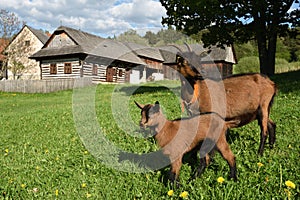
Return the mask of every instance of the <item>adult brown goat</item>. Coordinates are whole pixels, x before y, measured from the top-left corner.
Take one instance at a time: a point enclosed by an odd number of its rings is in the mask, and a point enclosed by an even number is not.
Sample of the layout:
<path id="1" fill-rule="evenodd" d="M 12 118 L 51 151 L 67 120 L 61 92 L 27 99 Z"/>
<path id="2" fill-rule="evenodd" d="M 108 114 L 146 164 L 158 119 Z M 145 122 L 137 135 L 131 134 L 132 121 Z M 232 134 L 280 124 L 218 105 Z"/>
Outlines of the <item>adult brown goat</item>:
<path id="1" fill-rule="evenodd" d="M 235 157 L 227 143 L 225 134 L 228 127 L 236 125 L 235 124 L 239 122 L 235 120 L 225 121 L 216 113 L 209 113 L 188 118 L 180 119 L 171 121 L 166 119 L 161 110 L 159 103 L 143 105 L 135 102 L 137 106 L 141 109 L 141 117 L 140 124 L 141 128 L 149 128 L 154 132 L 154 136 L 159 145 L 162 149 L 164 154 L 169 157 L 171 163 L 171 167 L 169 180 L 173 183 L 178 181 L 179 174 L 182 163 L 182 158 L 185 153 L 196 149 L 200 154 L 200 165 L 193 177 L 196 177 L 202 173 L 209 161 L 209 157 L 208 154 L 216 148 L 228 163 L 230 168 L 230 177 L 237 181 L 236 170 L 236 166 Z"/>
<path id="2" fill-rule="evenodd" d="M 236 75 L 219 80 L 215 80 L 207 78 L 203 78 L 197 70 L 193 69 L 187 60 L 179 57 L 177 66 L 175 69 L 181 74 L 180 78 L 181 82 L 181 98 L 184 105 L 187 109 L 190 116 L 200 113 L 210 112 L 214 112 L 218 113 L 227 120 L 238 120 L 241 122 L 228 128 L 240 127 L 247 124 L 254 120 L 257 120 L 261 130 L 260 137 L 260 144 L 258 152 L 261 156 L 263 153 L 264 147 L 266 139 L 269 133 L 269 140 L 270 146 L 272 149 L 276 136 L 275 130 L 277 125 L 269 118 L 271 105 L 277 92 L 275 83 L 265 76 L 257 73 L 250 74 Z"/>

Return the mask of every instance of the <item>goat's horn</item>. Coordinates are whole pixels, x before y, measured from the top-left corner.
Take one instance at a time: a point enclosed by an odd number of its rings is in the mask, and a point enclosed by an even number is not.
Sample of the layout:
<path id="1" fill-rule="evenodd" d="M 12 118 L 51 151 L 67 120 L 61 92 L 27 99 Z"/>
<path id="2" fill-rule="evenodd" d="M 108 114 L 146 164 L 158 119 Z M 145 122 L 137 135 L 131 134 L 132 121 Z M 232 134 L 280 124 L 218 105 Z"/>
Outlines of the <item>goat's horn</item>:
<path id="1" fill-rule="evenodd" d="M 172 46 L 179 50 L 180 53 L 184 52 L 182 51 L 184 50 L 177 45 L 175 44 L 171 44 L 168 46 Z"/>
<path id="2" fill-rule="evenodd" d="M 134 102 L 137 106 L 138 107 L 141 109 L 145 108 L 144 107 L 144 105 L 139 103 L 135 101 Z"/>
<path id="3" fill-rule="evenodd" d="M 188 43 L 184 42 L 185 46 L 186 45 L 189 52 L 192 52 L 192 49 Z"/>

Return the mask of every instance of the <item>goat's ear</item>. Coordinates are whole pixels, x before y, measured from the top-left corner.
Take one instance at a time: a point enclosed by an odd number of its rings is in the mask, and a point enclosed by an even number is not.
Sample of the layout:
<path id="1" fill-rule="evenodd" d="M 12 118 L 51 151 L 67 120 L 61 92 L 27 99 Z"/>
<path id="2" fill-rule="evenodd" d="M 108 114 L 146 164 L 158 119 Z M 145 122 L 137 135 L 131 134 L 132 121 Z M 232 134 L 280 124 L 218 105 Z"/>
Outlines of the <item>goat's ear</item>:
<path id="1" fill-rule="evenodd" d="M 159 102 L 157 100 L 154 105 L 153 110 L 156 112 L 158 112 L 160 108 Z"/>
<path id="2" fill-rule="evenodd" d="M 185 60 L 182 56 L 178 55 L 177 54 L 176 60 L 177 64 L 182 65 L 183 65 L 184 60 Z"/>
<path id="3" fill-rule="evenodd" d="M 138 108 L 139 107 L 141 109 L 145 108 L 144 107 L 144 105 L 139 103 L 135 101 L 134 101 Z"/>

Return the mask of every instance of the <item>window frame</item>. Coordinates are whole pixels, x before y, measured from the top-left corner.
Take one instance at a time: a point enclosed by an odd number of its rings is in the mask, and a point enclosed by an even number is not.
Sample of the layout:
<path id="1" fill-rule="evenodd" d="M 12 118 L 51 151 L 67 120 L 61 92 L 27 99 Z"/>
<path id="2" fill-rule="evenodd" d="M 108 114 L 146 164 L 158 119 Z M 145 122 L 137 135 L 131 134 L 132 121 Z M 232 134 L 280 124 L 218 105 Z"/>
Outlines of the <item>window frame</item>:
<path id="1" fill-rule="evenodd" d="M 50 66 L 50 74 L 57 74 L 57 64 L 55 63 L 51 63 Z"/>
<path id="2" fill-rule="evenodd" d="M 92 74 L 93 76 L 97 76 L 98 74 L 98 67 L 95 63 L 92 67 Z"/>
<path id="3" fill-rule="evenodd" d="M 64 63 L 64 74 L 72 74 L 72 63 L 68 62 L 69 63 Z"/>

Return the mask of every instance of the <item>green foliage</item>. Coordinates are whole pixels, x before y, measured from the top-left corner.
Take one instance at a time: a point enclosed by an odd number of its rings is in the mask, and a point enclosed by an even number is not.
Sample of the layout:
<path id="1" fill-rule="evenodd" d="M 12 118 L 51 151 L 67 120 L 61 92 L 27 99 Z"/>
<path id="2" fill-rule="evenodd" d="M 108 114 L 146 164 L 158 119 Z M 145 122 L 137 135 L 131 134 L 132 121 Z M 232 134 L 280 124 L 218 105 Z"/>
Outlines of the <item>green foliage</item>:
<path id="1" fill-rule="evenodd" d="M 257 56 L 258 56 L 257 48 L 255 44 L 252 43 L 254 42 L 249 41 L 249 42 L 241 44 L 238 44 L 234 45 L 235 50 L 238 61 L 244 57 Z"/>
<path id="2" fill-rule="evenodd" d="M 199 178 L 193 181 L 189 181 L 193 166 L 185 162 L 182 168 L 180 179 L 181 187 L 175 190 L 172 197 L 167 194 L 171 187 L 165 183 L 169 167 L 155 171 L 144 173 L 132 173 L 119 171 L 96 160 L 92 153 L 87 151 L 75 129 L 72 100 L 73 90 L 46 94 L 0 93 L 0 103 L 1 107 L 0 118 L 0 199 L 178 199 L 183 190 L 188 192 L 188 199 L 299 199 L 300 191 L 299 158 L 300 122 L 300 83 L 299 79 L 300 71 L 279 74 L 272 77 L 278 86 L 279 92 L 271 111 L 271 117 L 277 124 L 277 138 L 274 149 L 270 149 L 266 143 L 264 156 L 258 157 L 257 152 L 259 144 L 259 129 L 256 122 L 230 131 L 228 135 L 228 141 L 237 160 L 238 182 L 234 182 L 228 179 L 229 172 L 228 165 L 219 154 L 215 155 L 214 160 Z M 126 106 L 123 98 L 129 98 L 129 114 L 131 119 L 123 119 L 125 122 L 131 120 L 138 126 L 140 112 L 133 102 L 134 99 L 142 103 L 154 103 L 157 99 L 162 104 L 165 113 L 170 120 L 180 117 L 180 108 L 179 95 L 180 85 L 179 81 L 169 81 L 142 85 L 130 96 L 130 92 L 133 86 L 125 84 L 118 88 L 114 85 L 98 85 L 96 89 L 96 96 L 94 105 L 98 122 L 104 132 L 104 136 L 115 145 L 125 150 L 140 153 L 155 151 L 157 146 L 152 138 L 133 137 L 134 132 L 124 132 L 118 125 L 112 113 L 112 94 L 119 98 L 121 105 Z M 295 189 L 289 187 L 284 184 L 288 179 L 296 185 Z M 217 182 L 218 177 L 222 177 L 226 180 L 222 184 Z"/>
<path id="3" fill-rule="evenodd" d="M 259 65 L 259 61 L 258 57 L 254 56 L 250 56 L 248 57 L 244 57 L 239 60 L 238 64 L 235 65 L 233 69 L 233 73 L 235 74 L 244 73 L 260 72 Z M 289 63 L 284 59 L 280 58 L 276 58 L 275 63 L 275 65 L 276 73 L 281 73 L 290 71 L 294 71 L 300 69 L 300 64 L 299 62 L 295 62 Z"/>
<path id="4" fill-rule="evenodd" d="M 234 73 L 236 74 L 243 73 L 258 72 L 260 71 L 259 66 L 259 60 L 257 56 L 251 56 L 249 57 L 244 57 L 239 60 L 238 64 L 234 66 Z"/>
<path id="5" fill-rule="evenodd" d="M 292 57 L 292 52 L 290 51 L 289 46 L 285 45 L 283 40 L 285 39 L 283 38 L 279 38 L 278 40 L 277 38 L 276 54 L 276 58 L 283 59 L 287 60 L 285 61 L 290 61 L 292 60 L 291 55 Z"/>
<path id="6" fill-rule="evenodd" d="M 208 45 L 220 43 L 223 44 L 231 44 L 235 41 L 239 41 L 243 43 L 253 39 L 256 34 L 256 37 L 259 31 L 269 37 L 273 34 L 266 34 L 268 33 L 275 33 L 274 30 L 284 33 L 288 27 L 283 24 L 290 22 L 293 28 L 297 27 L 296 19 L 299 18 L 299 12 L 296 11 L 299 7 L 299 2 L 293 1 L 286 2 L 284 1 L 266 1 L 263 3 L 244 1 L 235 1 L 234 3 L 230 1 L 212 1 L 208 0 L 192 1 L 180 1 L 160 0 L 160 1 L 167 11 L 167 16 L 163 18 L 162 23 L 171 26 L 175 26 L 178 30 L 182 30 L 189 35 L 196 34 L 201 30 L 208 30 L 205 35 L 204 39 L 204 43 Z M 293 12 L 288 12 L 293 3 L 296 8 Z M 256 17 L 259 13 L 264 13 L 264 17 Z M 261 25 L 263 25 L 261 30 L 255 30 Z M 278 29 L 273 29 L 273 26 L 278 26 Z M 264 26 L 268 23 L 269 27 Z M 254 21 L 257 23 L 252 23 Z"/>
<path id="7" fill-rule="evenodd" d="M 22 63 L 15 60 L 13 60 L 12 63 L 12 65 L 8 67 L 9 71 L 10 69 L 13 75 L 13 79 L 17 78 L 15 77 L 17 76 L 24 71 L 25 67 Z"/>
<path id="8" fill-rule="evenodd" d="M 299 1 L 265 1 L 261 2 L 255 1 L 212 1 L 208 0 L 190 1 L 183 1 L 161 0 L 160 1 L 167 11 L 167 16 L 163 18 L 162 23 L 171 26 L 175 26 L 178 30 L 182 30 L 189 35 L 195 34 L 202 30 L 208 30 L 203 35 L 202 40 L 206 46 L 213 45 L 227 45 L 239 42 L 242 43 L 255 39 L 259 50 L 260 66 L 261 73 L 268 75 L 273 75 L 275 71 L 274 67 L 276 47 L 276 40 L 278 36 L 287 32 L 290 28 L 294 29 L 299 26 L 300 11 L 299 13 L 300 4 Z M 290 11 L 292 5 L 296 8 Z"/>
<path id="9" fill-rule="evenodd" d="M 148 44 L 148 40 L 144 38 L 137 34 L 138 33 L 134 30 L 128 30 L 128 31 L 121 34 L 117 37 L 117 39 L 118 41 L 134 43 L 138 44 L 145 45 L 147 46 Z"/>

